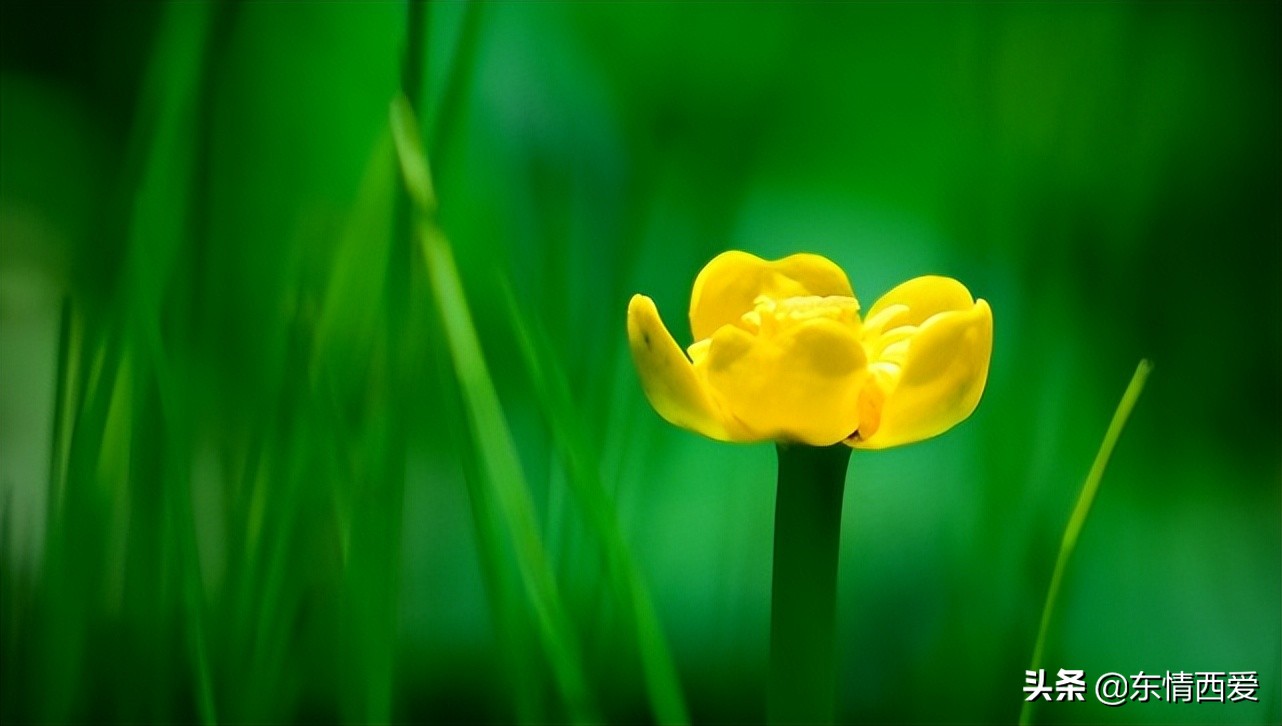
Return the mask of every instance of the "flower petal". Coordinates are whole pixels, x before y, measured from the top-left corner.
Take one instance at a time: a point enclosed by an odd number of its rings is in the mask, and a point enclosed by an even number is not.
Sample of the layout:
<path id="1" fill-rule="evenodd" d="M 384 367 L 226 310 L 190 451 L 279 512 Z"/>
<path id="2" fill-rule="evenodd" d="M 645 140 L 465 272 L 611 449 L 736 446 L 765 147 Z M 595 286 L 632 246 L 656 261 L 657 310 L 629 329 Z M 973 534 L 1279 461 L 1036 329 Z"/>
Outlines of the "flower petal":
<path id="1" fill-rule="evenodd" d="M 727 419 L 695 373 L 692 365 L 663 324 L 654 303 L 649 297 L 637 294 L 631 299 L 628 310 L 628 336 L 633 359 L 646 395 L 654 409 L 670 423 L 721 441 L 745 441 L 743 427 Z"/>
<path id="2" fill-rule="evenodd" d="M 733 250 L 722 253 L 709 262 L 696 277 L 691 298 L 690 317 L 691 328 L 695 341 L 710 338 L 721 326 L 737 323 L 744 314 L 754 309 L 754 301 L 758 296 L 766 295 L 779 300 L 791 297 L 840 295 L 853 298 L 853 292 L 847 276 L 835 263 L 819 255 L 802 253 L 789 256 L 776 261 L 768 261 L 746 252 Z"/>
<path id="3" fill-rule="evenodd" d="M 848 437 L 858 426 L 860 390 L 867 375 L 865 356 L 855 328 L 830 318 L 814 318 L 780 331 L 775 335 L 753 335 L 735 326 L 724 326 L 715 332 L 709 349 L 698 367 L 727 412 L 750 430 L 756 438 L 794 441 L 817 446 L 831 445 Z"/>
<path id="4" fill-rule="evenodd" d="M 909 341 L 900 374 L 888 390 L 870 392 L 861 404 L 876 406 L 878 394 L 884 394 L 884 400 L 879 402 L 880 421 L 870 435 L 848 441 L 855 448 L 878 449 L 919 441 L 942 433 L 968 417 L 976 407 L 985 387 L 991 355 L 993 327 L 991 310 L 985 300 L 979 300 L 962 311 L 938 313 L 924 323 Z"/>
<path id="5" fill-rule="evenodd" d="M 865 330 L 870 334 L 878 334 L 882 331 L 905 325 L 920 325 L 933 315 L 941 312 L 969 310 L 974 305 L 972 295 L 962 283 L 950 277 L 930 275 L 915 278 L 900 284 L 881 297 L 865 315 Z"/>

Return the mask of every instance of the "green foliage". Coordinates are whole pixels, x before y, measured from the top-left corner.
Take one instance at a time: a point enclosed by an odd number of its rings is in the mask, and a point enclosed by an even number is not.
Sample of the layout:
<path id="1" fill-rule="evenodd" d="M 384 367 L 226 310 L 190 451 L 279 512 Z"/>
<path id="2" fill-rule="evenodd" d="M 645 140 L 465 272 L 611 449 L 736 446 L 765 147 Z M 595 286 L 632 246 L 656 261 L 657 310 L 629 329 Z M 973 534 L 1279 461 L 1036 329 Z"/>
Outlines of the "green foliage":
<path id="1" fill-rule="evenodd" d="M 846 268 L 865 307 L 896 282 L 925 272 L 955 276 L 992 305 L 996 325 L 992 374 L 977 414 L 949 435 L 904 449 L 854 453 L 843 518 L 837 613 L 838 714 L 854 722 L 1014 722 L 1058 545 L 1125 372 L 1142 356 L 1157 363 L 1062 577 L 1042 663 L 1087 671 L 1256 670 L 1260 704 L 1041 704 L 1035 716 L 1048 722 L 1277 723 L 1282 715 L 1280 442 L 1282 438 L 1282 137 L 1282 25 L 1276 4 L 683 5 L 392 3 L 175 3 L 122 7 L 4 3 L 0 19 L 0 720 L 7 722 L 759 721 L 765 712 L 774 472 L 770 447 L 718 445 L 665 425 L 647 406 L 628 359 L 623 315 L 632 292 L 652 295 L 680 341 L 692 277 L 719 250 L 822 253 Z"/>

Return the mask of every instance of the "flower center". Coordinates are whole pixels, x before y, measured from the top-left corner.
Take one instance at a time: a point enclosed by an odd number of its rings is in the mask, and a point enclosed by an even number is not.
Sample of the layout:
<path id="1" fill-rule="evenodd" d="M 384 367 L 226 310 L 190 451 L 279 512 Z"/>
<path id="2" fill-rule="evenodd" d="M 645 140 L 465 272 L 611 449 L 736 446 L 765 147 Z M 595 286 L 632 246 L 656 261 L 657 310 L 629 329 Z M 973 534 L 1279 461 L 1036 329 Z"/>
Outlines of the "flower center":
<path id="1" fill-rule="evenodd" d="M 736 326 L 758 337 L 773 337 L 785 330 L 803 321 L 819 318 L 833 319 L 853 327 L 856 334 L 860 332 L 862 325 L 859 316 L 860 305 L 854 297 L 844 296 L 800 296 L 777 299 L 767 295 L 760 295 L 754 299 L 754 309 L 742 315 Z M 693 363 L 697 366 L 701 363 L 711 344 L 711 337 L 695 342 L 686 349 Z"/>
<path id="2" fill-rule="evenodd" d="M 880 426 L 884 404 L 888 395 L 898 384 L 910 342 L 920 329 L 918 325 L 895 324 L 909 309 L 906 305 L 896 304 L 887 307 L 865 320 L 862 334 L 862 342 L 867 356 L 869 377 L 860 396 L 860 426 L 851 438 L 855 440 L 867 439 L 872 436 Z"/>
<path id="3" fill-rule="evenodd" d="M 721 325 L 712 336 L 689 346 L 688 352 L 697 376 L 701 376 L 726 414 L 762 437 L 827 445 L 847 437 L 857 426 L 860 387 L 867 376 L 865 356 L 860 336 L 859 303 L 851 296 L 798 296 L 777 298 L 764 295 L 756 297 L 752 308 L 732 324 Z"/>
<path id="4" fill-rule="evenodd" d="M 770 335 L 799 322 L 817 318 L 829 318 L 857 327 L 861 325 L 859 316 L 860 303 L 852 296 L 804 296 L 776 299 L 763 294 L 754 299 L 754 309 L 744 314 L 741 319 L 741 327 L 753 333 Z"/>

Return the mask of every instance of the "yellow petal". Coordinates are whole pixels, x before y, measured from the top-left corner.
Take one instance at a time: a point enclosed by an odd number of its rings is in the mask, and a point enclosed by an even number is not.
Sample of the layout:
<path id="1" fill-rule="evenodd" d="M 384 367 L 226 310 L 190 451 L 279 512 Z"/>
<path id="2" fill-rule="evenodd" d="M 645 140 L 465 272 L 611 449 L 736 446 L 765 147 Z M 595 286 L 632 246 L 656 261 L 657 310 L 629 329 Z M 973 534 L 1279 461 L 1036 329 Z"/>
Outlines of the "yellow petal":
<path id="1" fill-rule="evenodd" d="M 935 314 L 948 311 L 963 311 L 972 308 L 973 299 L 966 287 L 956 280 L 948 277 L 930 275 L 915 278 L 898 285 L 879 299 L 868 312 L 865 318 L 865 327 L 869 334 L 874 334 L 900 326 L 909 325 L 920 325 Z"/>
<path id="2" fill-rule="evenodd" d="M 628 307 L 628 334 L 631 352 L 646 396 L 655 410 L 670 423 L 718 440 L 727 441 L 745 441 L 743 427 L 727 419 L 697 376 L 692 365 L 663 324 L 653 300 L 643 295 L 634 295 Z"/>
<path id="3" fill-rule="evenodd" d="M 775 335 L 754 335 L 734 326 L 723 326 L 713 335 L 710 347 L 699 365 L 711 388 L 728 413 L 744 424 L 757 438 L 793 441 L 818 446 L 830 445 L 845 439 L 858 427 L 859 393 L 867 373 L 864 353 L 855 327 L 830 318 L 812 318 L 781 330 Z"/>
<path id="4" fill-rule="evenodd" d="M 847 442 L 857 448 L 878 449 L 919 441 L 942 433 L 969 416 L 976 407 L 985 387 L 991 355 L 992 335 L 992 312 L 985 300 L 979 300 L 960 311 L 939 313 L 926 320 L 910 339 L 897 381 L 888 384 L 889 390 L 870 388 L 861 404 L 865 408 L 879 408 L 880 419 L 871 435 Z M 883 395 L 884 399 L 878 404 L 877 398 Z M 939 304 L 955 304 L 952 300 Z M 935 290 L 947 289 L 936 285 Z"/>
<path id="5" fill-rule="evenodd" d="M 720 254 L 707 264 L 695 279 L 690 308 L 691 329 L 696 342 L 710 337 L 722 326 L 737 323 L 743 315 L 754 309 L 754 301 L 758 296 L 765 295 L 780 300 L 791 297 L 836 295 L 854 297 L 848 278 L 839 266 L 822 256 L 811 254 L 795 254 L 776 261 L 768 261 L 746 252 L 732 250 Z"/>

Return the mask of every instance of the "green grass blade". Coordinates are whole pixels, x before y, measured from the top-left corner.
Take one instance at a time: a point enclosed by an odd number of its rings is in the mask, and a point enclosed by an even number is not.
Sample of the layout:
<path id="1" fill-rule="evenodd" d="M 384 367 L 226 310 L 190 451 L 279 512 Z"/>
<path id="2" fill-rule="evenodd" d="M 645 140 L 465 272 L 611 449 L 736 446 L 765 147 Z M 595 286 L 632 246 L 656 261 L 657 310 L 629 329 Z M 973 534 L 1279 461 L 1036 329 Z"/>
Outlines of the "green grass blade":
<path id="1" fill-rule="evenodd" d="M 611 586 L 632 631 L 640 654 L 652 711 L 657 721 L 666 724 L 688 724 L 689 718 L 676 669 L 651 598 L 622 534 L 614 505 L 601 480 L 598 457 L 589 445 L 580 424 L 581 416 L 576 412 L 567 377 L 540 331 L 523 314 L 509 285 L 504 284 L 508 312 L 536 392 L 553 432 L 553 438 L 565 465 L 570 489 L 603 553 Z"/>
<path id="2" fill-rule="evenodd" d="M 446 427 L 450 445 L 457 453 L 468 489 L 473 526 L 484 589 L 490 605 L 492 621 L 501 649 L 502 664 L 512 691 L 515 720 L 522 723 L 545 722 L 537 647 L 526 612 L 520 606 L 520 586 L 503 560 L 502 526 L 491 495 L 485 486 L 478 446 L 467 427 Z M 448 352 L 434 346 L 433 351 L 437 374 L 442 389 L 440 414 L 445 420 L 458 421 L 465 417 Z M 439 322 L 428 333 L 440 337 Z"/>
<path id="3" fill-rule="evenodd" d="M 160 623 L 169 618 L 169 610 L 178 609 L 179 626 L 184 636 L 200 722 L 208 724 L 217 720 L 206 634 L 205 595 L 201 584 L 189 479 L 191 442 L 190 407 L 180 376 L 174 372 L 161 332 L 166 310 L 176 306 L 166 293 L 186 244 L 192 239 L 192 221 L 196 214 L 198 153 L 204 147 L 203 102 L 207 97 L 213 33 L 222 8 L 170 9 L 149 70 L 140 117 L 148 120 L 135 129 L 135 141 L 144 157 L 129 226 L 129 247 L 125 273 L 130 285 L 126 298 L 126 342 L 139 352 L 139 398 L 131 414 L 139 460 L 145 460 L 152 445 L 167 454 L 133 474 L 127 496 L 133 499 L 134 517 L 157 525 L 137 528 L 146 533 L 130 537 L 128 562 L 152 574 L 133 585 L 135 604 L 127 607 L 133 617 Z M 143 650 L 145 660 L 160 660 L 171 646 L 155 645 Z M 140 706 L 142 713 L 163 713 L 170 707 L 157 698 L 158 707 Z M 163 492 L 157 504 L 150 504 L 157 492 Z"/>
<path id="4" fill-rule="evenodd" d="M 474 78 L 482 10 L 487 10 L 484 3 L 467 3 L 463 9 L 463 16 L 458 43 L 445 85 L 441 91 L 434 113 L 428 117 L 429 128 L 426 136 L 431 157 L 440 162 L 448 150 L 448 143 L 455 138 L 454 129 L 461 115 L 465 90 L 475 86 Z"/>
<path id="5" fill-rule="evenodd" d="M 418 121 L 405 96 L 399 96 L 391 103 L 390 124 L 400 165 L 402 180 L 417 215 L 434 223 L 437 207 L 437 199 L 426 157 L 422 154 L 422 144 L 418 130 Z"/>
<path id="6" fill-rule="evenodd" d="M 446 335 L 467 411 L 469 423 L 482 455 L 485 477 L 507 530 L 526 592 L 533 608 L 554 677 L 572 715 L 577 721 L 593 720 L 590 699 L 576 641 L 544 552 L 536 523 L 533 503 L 473 328 L 451 252 L 440 234 L 425 225 L 419 231 L 435 297 L 445 324 Z"/>
<path id="7" fill-rule="evenodd" d="M 392 102 L 391 121 L 406 188 L 419 216 L 415 229 L 426 262 L 430 286 L 444 328 L 447 345 L 461 392 L 468 423 L 482 460 L 480 467 L 508 535 L 527 598 L 533 608 L 538 631 L 557 687 L 573 721 L 595 721 L 596 709 L 588 689 L 578 644 L 545 553 L 536 521 L 534 506 L 496 390 L 488 370 L 449 243 L 435 222 L 436 201 L 429 169 L 417 131 L 419 125 L 403 95 Z"/>
<path id="8" fill-rule="evenodd" d="M 526 613 L 520 606 L 519 584 L 504 560 L 501 524 L 492 499 L 484 485 L 478 448 L 466 427 L 446 427 L 452 450 L 456 452 L 467 484 L 471 515 L 484 590 L 489 603 L 492 625 L 501 644 L 501 662 L 512 697 L 512 710 L 518 723 L 545 722 L 538 649 Z M 402 94 L 414 107 L 424 108 L 426 63 L 425 40 L 430 23 L 426 0 L 411 0 L 407 9 L 407 37 L 402 69 Z M 464 420 L 463 405 L 453 374 L 449 353 L 438 345 L 431 348 L 436 380 L 440 389 L 440 414 L 447 420 Z M 410 239 L 418 210 L 423 208 L 423 199 L 431 199 L 431 177 L 420 177 L 416 186 L 429 192 L 417 201 L 398 206 L 398 239 Z M 440 321 L 427 316 L 427 339 L 441 340 Z M 470 63 L 472 48 L 463 45 L 459 57 L 462 64 Z M 460 73 L 449 74 L 449 86 L 457 85 Z M 464 12 L 474 16 L 474 8 L 469 5 Z"/>
<path id="9" fill-rule="evenodd" d="M 153 334 L 146 339 L 159 394 L 161 429 L 171 454 L 165 461 L 163 475 L 170 491 L 164 502 L 164 515 L 175 529 L 170 543 L 177 546 L 178 565 L 165 574 L 170 577 L 176 568 L 179 583 L 184 632 L 194 672 L 197 711 L 201 725 L 216 724 L 218 720 L 207 634 L 206 595 L 200 575 L 200 565 L 189 476 L 193 436 L 190 429 L 190 404 L 187 391 L 175 375 L 163 353 L 161 340 Z"/>
<path id="10" fill-rule="evenodd" d="M 1141 360 L 1115 412 L 1080 493 L 1063 535 L 1043 609 L 1029 670 L 1035 671 L 1041 667 L 1048 631 L 1067 565 L 1072 555 L 1112 453 L 1153 367 L 1151 361 Z M 1024 726 L 1030 723 L 1035 701 L 1025 701 L 1021 709 L 1019 723 Z"/>
<path id="11" fill-rule="evenodd" d="M 401 421 L 404 408 L 397 405 L 396 386 L 401 319 L 395 315 L 392 272 L 394 201 L 397 197 L 395 159 L 390 133 L 385 132 L 376 140 L 338 245 L 315 328 L 313 346 L 309 352 L 319 417 L 337 438 L 332 449 L 346 465 L 335 467 L 330 476 L 343 562 L 341 640 L 348 676 L 343 679 L 342 700 L 345 719 L 355 723 L 384 723 L 391 719 L 394 686 L 395 604 L 398 591 L 399 545 L 405 458 Z M 385 382 L 375 387 L 356 384 L 370 379 Z M 353 426 L 352 416 L 373 420 Z M 361 503 L 359 514 L 354 509 L 357 498 Z"/>
<path id="12" fill-rule="evenodd" d="M 55 394 L 53 404 L 53 415 L 49 463 L 49 479 L 48 490 L 50 494 L 49 507 L 52 511 L 58 507 L 63 497 L 66 456 L 66 445 L 64 441 L 69 413 L 67 403 L 71 395 L 70 371 L 72 358 L 72 319 L 73 311 L 71 299 L 64 296 L 60 314 L 57 360 L 55 374 Z"/>

